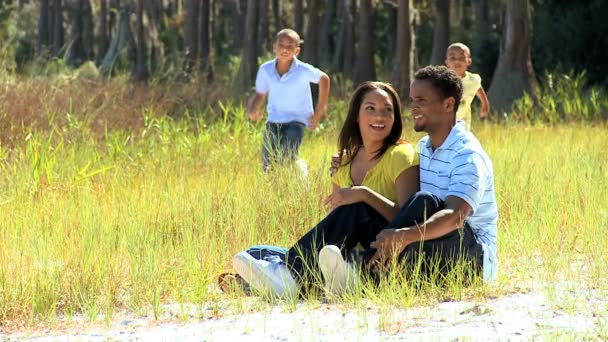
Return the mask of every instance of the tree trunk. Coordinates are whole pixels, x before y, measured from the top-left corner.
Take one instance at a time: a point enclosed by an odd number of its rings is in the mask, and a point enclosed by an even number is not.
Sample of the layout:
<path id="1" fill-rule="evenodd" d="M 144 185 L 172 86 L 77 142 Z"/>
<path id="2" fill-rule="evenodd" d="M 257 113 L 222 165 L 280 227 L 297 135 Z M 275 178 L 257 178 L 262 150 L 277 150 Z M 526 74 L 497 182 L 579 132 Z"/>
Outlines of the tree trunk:
<path id="1" fill-rule="evenodd" d="M 135 65 L 132 72 L 132 81 L 139 83 L 146 83 L 148 79 L 148 68 L 146 54 L 146 47 L 145 34 L 143 20 L 144 0 L 137 0 L 136 11 L 136 33 L 137 39 L 136 56 Z"/>
<path id="2" fill-rule="evenodd" d="M 199 15 L 200 4 L 199 0 L 185 0 L 184 5 L 185 14 L 184 23 L 184 60 L 183 71 L 186 75 L 190 75 L 198 58 L 198 43 L 199 39 L 198 35 L 199 29 L 199 23 L 200 13 Z"/>
<path id="3" fill-rule="evenodd" d="M 150 73 L 153 74 L 165 64 L 165 45 L 161 40 L 160 34 L 162 17 L 163 13 L 162 6 L 162 0 L 145 1 L 144 14 L 148 16 L 147 34 L 147 38 L 149 42 L 149 65 Z"/>
<path id="4" fill-rule="evenodd" d="M 257 49 L 257 42 L 258 12 L 257 0 L 247 0 L 247 7 L 245 27 L 245 44 L 242 53 L 241 63 L 239 69 L 237 77 L 235 79 L 235 89 L 245 92 L 248 89 L 254 85 L 255 78 L 257 70 L 257 58 L 258 54 Z"/>
<path id="5" fill-rule="evenodd" d="M 213 72 L 213 66 L 210 59 L 211 53 L 210 43 L 211 31 L 211 15 L 210 0 L 202 0 L 201 6 L 200 19 L 200 69 L 202 74 L 208 81 L 212 81 L 214 77 Z"/>
<path id="6" fill-rule="evenodd" d="M 474 47 L 473 45 L 475 51 L 480 51 L 485 44 L 488 39 L 489 23 L 489 15 L 488 0 L 473 0 L 474 9 L 475 25 L 475 36 Z"/>
<path id="7" fill-rule="evenodd" d="M 304 26 L 303 23 L 304 17 L 304 13 L 303 0 L 295 0 L 293 5 L 294 11 L 293 9 L 294 21 L 294 30 L 299 33 L 298 34 L 302 35 Z"/>
<path id="8" fill-rule="evenodd" d="M 374 25 L 373 20 L 374 12 L 372 0 L 361 0 L 358 15 L 358 36 L 357 34 L 358 42 L 356 52 L 356 62 L 355 73 L 353 79 L 355 84 L 358 84 L 364 81 L 376 79 L 376 74 L 374 60 L 374 52 L 373 29 Z"/>
<path id="9" fill-rule="evenodd" d="M 308 20 L 305 38 L 304 37 L 303 54 L 303 59 L 308 63 L 314 65 L 318 65 L 319 34 L 320 22 L 320 0 L 308 0 Z"/>
<path id="10" fill-rule="evenodd" d="M 248 12 L 248 0 L 235 0 L 235 6 L 233 14 L 233 38 L 232 51 L 234 52 L 241 51 L 244 46 L 243 41 L 243 37 L 245 37 L 250 33 L 246 31 L 246 23 Z M 256 15 L 256 24 L 257 22 L 257 13 Z M 256 27 L 255 27 L 257 32 L 257 25 Z M 257 43 L 257 39 L 256 41 L 253 43 Z"/>
<path id="11" fill-rule="evenodd" d="M 109 6 L 111 10 L 110 10 L 108 22 L 108 42 L 112 42 L 113 38 L 112 31 L 117 21 L 116 19 L 117 17 L 116 13 L 120 13 L 120 6 L 118 2 L 118 0 L 108 0 L 110 1 Z"/>
<path id="12" fill-rule="evenodd" d="M 274 25 L 274 29 L 273 33 L 275 34 L 282 29 L 285 25 L 282 19 L 282 5 L 281 0 L 273 0 L 272 3 L 272 8 Z"/>
<path id="13" fill-rule="evenodd" d="M 326 68 L 331 65 L 331 60 L 333 55 L 335 43 L 332 38 L 333 36 L 332 25 L 335 20 L 336 12 L 336 0 L 328 0 L 325 4 L 325 10 L 323 18 L 323 22 L 321 27 L 320 38 L 320 48 L 319 59 L 320 65 Z"/>
<path id="14" fill-rule="evenodd" d="M 414 32 L 412 20 L 412 0 L 399 0 L 397 19 L 397 33 L 396 52 L 394 60 L 391 81 L 399 93 L 401 99 L 405 99 L 409 98 L 409 88 L 413 73 L 414 51 Z"/>
<path id="15" fill-rule="evenodd" d="M 435 0 L 436 17 L 435 22 L 433 40 L 433 44 L 430 62 L 431 65 L 439 65 L 444 63 L 446 55 L 446 50 L 449 44 L 450 14 L 450 0 Z"/>
<path id="16" fill-rule="evenodd" d="M 82 45 L 82 4 L 80 0 L 78 0 L 76 4 L 72 5 L 71 11 L 71 23 L 68 46 L 66 51 L 65 60 L 66 64 L 72 66 L 76 66 L 80 64 L 84 59 L 84 49 Z"/>
<path id="17" fill-rule="evenodd" d="M 38 23 L 38 30 L 37 53 L 42 55 L 49 45 L 49 29 L 48 31 L 49 25 L 49 0 L 41 0 L 40 7 L 40 11 Z"/>
<path id="18" fill-rule="evenodd" d="M 83 63 L 84 61 L 93 59 L 94 55 L 93 46 L 93 32 L 92 11 L 89 0 L 79 0 L 72 6 L 71 13 L 71 20 L 70 37 L 65 57 L 66 64 L 75 67 Z"/>
<path id="19" fill-rule="evenodd" d="M 98 59 L 102 60 L 103 56 L 106 54 L 109 47 L 109 38 L 107 6 L 107 0 L 99 0 L 101 1 L 100 5 L 99 18 L 100 27 L 99 42 Z"/>
<path id="20" fill-rule="evenodd" d="M 462 0 L 452 0 L 453 2 L 450 7 L 450 23 L 456 27 L 462 27 L 464 16 L 464 1 Z"/>
<path id="21" fill-rule="evenodd" d="M 492 108 L 500 113 L 509 112 L 514 102 L 526 93 L 530 94 L 535 104 L 539 105 L 535 90 L 536 82 L 531 60 L 531 49 L 532 27 L 530 5 L 529 0 L 509 0 L 504 2 L 505 9 L 499 59 L 488 94 Z"/>
<path id="22" fill-rule="evenodd" d="M 93 46 L 94 42 L 94 32 L 93 15 L 90 0 L 81 0 L 82 18 L 82 43 L 84 55 L 84 60 L 94 60 L 94 50 Z"/>
<path id="23" fill-rule="evenodd" d="M 340 24 L 336 49 L 335 51 L 333 63 L 333 70 L 336 72 L 343 72 L 352 75 L 352 68 L 354 61 L 354 53 L 355 49 L 354 38 L 354 23 L 351 3 L 356 0 L 339 0 L 338 9 L 340 20 Z"/>
<path id="24" fill-rule="evenodd" d="M 117 31 L 111 42 L 110 46 L 100 66 L 100 71 L 104 76 L 109 77 L 113 70 L 120 52 L 126 47 L 129 49 L 129 54 L 131 54 L 133 50 L 137 50 L 130 24 L 130 10 L 129 6 L 124 6 L 120 11 Z"/>
<path id="25" fill-rule="evenodd" d="M 269 10 L 269 4 L 268 0 L 258 0 L 258 7 L 259 11 L 258 18 L 259 23 L 258 28 L 259 29 L 258 36 L 258 46 L 260 49 L 260 51 L 272 51 L 272 43 L 270 38 L 269 23 L 269 18 L 268 14 Z"/>
<path id="26" fill-rule="evenodd" d="M 53 43 L 54 48 L 53 48 L 55 56 L 59 56 L 60 52 L 64 45 L 64 37 L 63 14 L 63 6 L 61 0 L 55 0 L 55 6 L 53 32 Z"/>
<path id="27" fill-rule="evenodd" d="M 389 65 L 393 62 L 396 54 L 397 35 L 398 25 L 397 23 L 398 19 L 398 9 L 399 5 L 398 2 L 396 7 L 394 2 L 385 2 L 384 7 L 386 8 L 388 25 L 387 30 L 387 56 L 386 64 Z"/>

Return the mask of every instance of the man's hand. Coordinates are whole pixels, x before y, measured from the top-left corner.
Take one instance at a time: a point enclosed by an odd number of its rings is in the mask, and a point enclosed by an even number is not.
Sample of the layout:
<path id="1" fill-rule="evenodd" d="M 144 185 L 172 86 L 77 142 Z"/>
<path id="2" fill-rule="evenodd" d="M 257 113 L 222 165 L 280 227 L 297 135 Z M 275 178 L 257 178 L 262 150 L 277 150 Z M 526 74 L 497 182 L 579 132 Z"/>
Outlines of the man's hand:
<path id="1" fill-rule="evenodd" d="M 487 119 L 489 115 L 487 111 L 481 111 L 480 114 L 480 118 L 483 119 Z"/>
<path id="2" fill-rule="evenodd" d="M 253 121 L 258 121 L 262 119 L 263 117 L 263 115 L 258 111 L 252 111 L 247 113 L 248 118 Z"/>
<path id="3" fill-rule="evenodd" d="M 329 206 L 334 209 L 340 206 L 354 203 L 363 201 L 362 200 L 361 192 L 364 191 L 363 187 L 359 187 L 355 186 L 350 188 L 342 188 L 334 189 L 333 193 L 324 200 L 324 204 Z"/>
<path id="4" fill-rule="evenodd" d="M 331 160 L 330 171 L 330 175 L 333 176 L 341 164 L 341 159 L 339 153 L 336 153 L 332 155 Z"/>
<path id="5" fill-rule="evenodd" d="M 384 229 L 376 236 L 376 240 L 370 244 L 371 247 L 376 248 L 376 252 L 370 259 L 367 264 L 369 268 L 373 267 L 375 263 L 379 263 L 383 264 L 397 257 L 411 241 L 408 241 L 407 237 L 407 233 L 410 228 L 405 228 L 403 229 Z"/>

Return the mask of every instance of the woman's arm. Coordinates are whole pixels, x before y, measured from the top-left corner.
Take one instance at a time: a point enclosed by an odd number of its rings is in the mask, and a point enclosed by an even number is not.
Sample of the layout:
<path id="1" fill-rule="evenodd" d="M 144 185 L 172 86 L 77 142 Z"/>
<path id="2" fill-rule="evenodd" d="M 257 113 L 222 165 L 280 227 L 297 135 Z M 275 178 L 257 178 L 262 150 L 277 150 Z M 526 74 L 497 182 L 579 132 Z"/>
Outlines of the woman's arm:
<path id="1" fill-rule="evenodd" d="M 395 203 L 370 188 L 366 186 L 356 186 L 349 188 L 339 188 L 334 182 L 334 192 L 325 200 L 325 204 L 335 208 L 339 206 L 359 202 L 363 202 L 369 205 L 386 219 L 390 221 L 394 218 L 403 204 L 418 190 L 419 184 L 419 178 L 418 166 L 407 168 L 399 175 L 395 183 L 397 189 L 398 199 L 399 203 Z"/>
<path id="2" fill-rule="evenodd" d="M 397 178 L 395 182 L 397 193 L 398 203 L 394 203 L 383 196 L 368 188 L 362 195 L 365 196 L 363 201 L 371 206 L 386 219 L 390 221 L 394 218 L 404 204 L 408 201 L 410 197 L 418 191 L 419 187 L 419 170 L 418 166 L 413 166 L 403 171 Z"/>

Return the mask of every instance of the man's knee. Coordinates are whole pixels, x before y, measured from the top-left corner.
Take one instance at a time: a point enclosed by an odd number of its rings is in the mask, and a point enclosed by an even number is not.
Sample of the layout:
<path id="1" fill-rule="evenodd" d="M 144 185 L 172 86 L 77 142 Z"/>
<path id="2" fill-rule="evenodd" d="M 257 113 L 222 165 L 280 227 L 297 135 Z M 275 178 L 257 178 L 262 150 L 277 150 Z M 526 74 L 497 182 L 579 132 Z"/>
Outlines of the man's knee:
<path id="1" fill-rule="evenodd" d="M 444 205 L 443 201 L 436 196 L 429 192 L 423 191 L 419 191 L 412 196 L 400 210 L 388 227 L 399 228 L 423 223 L 436 212 L 442 209 Z"/>
<path id="2" fill-rule="evenodd" d="M 443 201 L 436 196 L 429 192 L 424 191 L 420 191 L 413 195 L 411 199 L 405 207 L 407 207 L 407 210 L 411 212 L 413 216 L 417 217 L 417 220 L 425 220 L 444 207 Z"/>

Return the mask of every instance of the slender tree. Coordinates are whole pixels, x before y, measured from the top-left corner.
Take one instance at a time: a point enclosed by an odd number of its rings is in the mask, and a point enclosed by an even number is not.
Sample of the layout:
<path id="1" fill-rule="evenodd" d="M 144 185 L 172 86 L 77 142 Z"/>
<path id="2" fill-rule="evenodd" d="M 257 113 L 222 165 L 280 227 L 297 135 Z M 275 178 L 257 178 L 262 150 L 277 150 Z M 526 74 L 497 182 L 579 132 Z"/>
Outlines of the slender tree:
<path id="1" fill-rule="evenodd" d="M 100 70 L 103 75 L 107 77 L 111 76 L 111 75 L 119 56 L 124 49 L 127 49 L 128 60 L 134 60 L 135 58 L 137 47 L 136 43 L 134 39 L 130 24 L 131 6 L 126 5 L 119 8 L 119 16 L 117 24 L 117 33 L 112 39 L 108 50 L 100 66 Z"/>
<path id="2" fill-rule="evenodd" d="M 163 18 L 162 0 L 149 0 L 145 2 L 144 13 L 148 19 L 148 23 L 146 26 L 146 32 L 149 48 L 149 65 L 151 73 L 153 73 L 159 69 L 165 62 L 165 52 L 166 46 L 161 40 L 161 29 Z"/>
<path id="3" fill-rule="evenodd" d="M 132 81 L 139 83 L 146 83 L 148 79 L 149 75 L 147 59 L 146 52 L 146 43 L 144 25 L 143 20 L 144 4 L 144 0 L 137 0 L 136 7 L 136 42 L 137 40 L 135 65 L 132 71 Z"/>
<path id="4" fill-rule="evenodd" d="M 200 0 L 185 0 L 184 5 L 184 11 L 185 15 L 184 22 L 184 59 L 183 72 L 189 75 L 192 71 L 195 64 L 198 58 L 198 45 L 199 39 L 198 35 L 199 31 L 200 7 Z"/>
<path id="5" fill-rule="evenodd" d="M 109 43 L 110 39 L 109 37 L 108 8 L 107 10 L 108 5 L 107 0 L 100 0 L 99 21 L 99 43 L 98 58 L 101 60 L 106 53 L 109 47 Z"/>
<path id="6" fill-rule="evenodd" d="M 355 72 L 353 78 L 355 84 L 368 80 L 376 80 L 376 73 L 374 59 L 374 41 L 373 32 L 374 22 L 373 24 L 374 9 L 372 0 L 361 0 L 358 15 L 358 24 L 356 58 Z"/>
<path id="7" fill-rule="evenodd" d="M 82 43 L 84 55 L 84 60 L 94 60 L 94 31 L 93 16 L 93 12 L 90 0 L 81 0 L 82 28 Z"/>
<path id="8" fill-rule="evenodd" d="M 249 36 L 247 35 L 250 33 L 245 31 L 249 29 L 246 25 L 247 17 L 249 14 L 248 10 L 249 0 L 236 0 L 235 5 L 233 9 L 232 22 L 231 26 L 233 30 L 233 38 L 232 51 L 234 52 L 241 51 L 245 44 L 247 43 L 243 41 L 243 37 Z M 257 15 L 257 13 L 256 16 L 256 24 L 255 28 L 257 32 Z M 257 39 L 256 41 L 253 43 L 257 43 Z M 256 40 L 257 38 L 257 33 L 256 34 Z"/>
<path id="9" fill-rule="evenodd" d="M 62 0 L 54 0 L 55 4 L 54 11 L 53 38 L 53 51 L 55 56 L 59 56 L 60 52 L 64 45 L 64 37 L 65 33 L 64 30 L 63 11 L 63 7 Z"/>
<path id="10" fill-rule="evenodd" d="M 449 36 L 450 22 L 450 0 L 435 0 L 435 20 L 432 51 L 431 55 L 430 64 L 434 65 L 443 64 L 445 60 L 446 50 L 449 44 L 450 34 Z"/>
<path id="11" fill-rule="evenodd" d="M 270 39 L 269 20 L 269 0 L 258 0 L 258 5 L 259 13 L 258 17 L 259 22 L 258 29 L 259 27 L 258 38 L 258 45 L 261 51 L 272 51 L 272 40 Z"/>
<path id="12" fill-rule="evenodd" d="M 294 24 L 294 30 L 298 32 L 298 34 L 302 35 L 303 34 L 304 24 L 304 9 L 303 0 L 294 0 L 293 6 Z"/>
<path id="13" fill-rule="evenodd" d="M 282 10 L 283 8 L 281 0 L 272 0 L 272 7 L 273 19 L 274 29 L 273 33 L 275 33 L 279 31 L 284 28 L 285 24 L 283 21 L 282 16 Z"/>
<path id="14" fill-rule="evenodd" d="M 320 28 L 320 0 L 310 0 L 307 2 L 308 6 L 308 20 L 306 32 L 304 40 L 303 51 L 303 57 L 305 61 L 314 65 L 318 65 L 318 55 Z"/>
<path id="15" fill-rule="evenodd" d="M 71 5 L 70 12 L 71 20 L 69 38 L 65 59 L 67 65 L 75 66 L 81 63 L 84 59 L 84 48 L 82 44 L 83 29 L 82 24 L 82 4 L 81 0 L 77 0 L 76 3 Z"/>
<path id="16" fill-rule="evenodd" d="M 333 37 L 332 30 L 333 24 L 335 20 L 336 12 L 337 0 L 329 0 L 325 2 L 325 10 L 323 15 L 323 19 L 320 33 L 319 56 L 319 61 L 321 65 L 325 67 L 330 66 L 334 50 L 335 43 L 332 38 Z"/>
<path id="17" fill-rule="evenodd" d="M 247 3 L 245 38 L 245 44 L 242 53 L 241 62 L 237 76 L 235 79 L 235 88 L 242 91 L 245 91 L 251 87 L 254 83 L 257 70 L 257 58 L 258 54 L 257 47 L 257 38 L 258 12 L 257 0 L 248 0 Z"/>
<path id="18" fill-rule="evenodd" d="M 501 42 L 499 59 L 488 94 L 493 110 L 501 112 L 509 112 L 515 101 L 526 93 L 530 94 L 534 102 L 538 105 L 538 100 L 536 96 L 536 81 L 531 59 L 532 22 L 531 17 L 531 10 L 529 0 L 504 0 L 503 5 L 504 11 L 503 30 Z"/>
<path id="19" fill-rule="evenodd" d="M 38 33 L 37 50 L 40 55 L 43 51 L 49 46 L 50 37 L 49 39 L 49 11 L 50 7 L 49 4 L 49 0 L 41 0 L 40 5 L 40 11 L 38 23 Z"/>
<path id="20" fill-rule="evenodd" d="M 490 26 L 489 23 L 489 15 L 488 0 L 473 0 L 474 17 L 475 25 L 475 37 L 473 47 L 475 51 L 482 51 L 483 48 L 488 40 Z"/>
<path id="21" fill-rule="evenodd" d="M 414 58 L 414 32 L 412 20 L 412 0 L 399 0 L 397 18 L 397 33 L 396 52 L 393 63 L 393 69 L 391 77 L 391 81 L 403 100 L 409 98 L 409 86 L 412 78 Z"/>
<path id="22" fill-rule="evenodd" d="M 340 23 L 336 48 L 333 60 L 333 70 L 336 72 L 350 72 L 353 68 L 355 53 L 353 9 L 356 0 L 339 0 L 338 7 L 338 16 L 340 19 Z"/>
<path id="23" fill-rule="evenodd" d="M 207 80 L 208 81 L 212 81 L 214 77 L 213 70 L 213 65 L 211 61 L 211 26 L 211 0 L 201 0 L 200 25 L 200 62 L 200 66 L 202 73 Z"/>
<path id="24" fill-rule="evenodd" d="M 397 35 L 398 25 L 397 27 L 398 15 L 398 10 L 399 4 L 389 1 L 384 2 L 384 7 L 387 13 L 387 57 L 386 55 L 388 61 L 392 61 L 396 53 Z"/>

